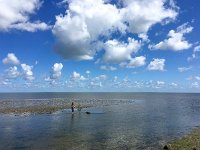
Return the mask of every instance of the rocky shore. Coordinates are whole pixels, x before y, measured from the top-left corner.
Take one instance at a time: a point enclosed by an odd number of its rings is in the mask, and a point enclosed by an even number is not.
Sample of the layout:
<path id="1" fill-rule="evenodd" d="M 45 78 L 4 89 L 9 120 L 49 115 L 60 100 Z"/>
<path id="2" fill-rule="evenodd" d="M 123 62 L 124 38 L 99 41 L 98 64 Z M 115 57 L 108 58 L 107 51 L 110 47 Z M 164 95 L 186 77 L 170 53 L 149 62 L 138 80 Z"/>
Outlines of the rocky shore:
<path id="1" fill-rule="evenodd" d="M 200 126 L 195 128 L 194 128 L 191 133 L 188 134 L 182 137 L 181 138 L 171 142 L 171 143 L 167 145 L 168 149 L 171 150 L 200 150 Z"/>
<path id="2" fill-rule="evenodd" d="M 135 101 L 125 100 L 73 100 L 55 99 L 46 99 L 44 100 L 1 100 L 0 103 L 0 113 L 6 114 L 9 113 L 13 113 L 17 114 L 22 113 L 40 113 L 38 114 L 47 113 L 52 113 L 56 111 L 66 109 L 70 109 L 72 101 L 74 102 L 76 108 L 99 107 L 112 105 L 125 104 L 134 102 Z"/>
<path id="3" fill-rule="evenodd" d="M 29 101 L 0 101 L 0 113 L 3 114 L 7 114 L 11 113 L 18 114 L 26 113 L 37 114 L 52 113 L 61 110 L 66 109 L 70 109 L 71 107 L 71 103 L 70 101 L 56 100 L 51 100 L 45 101 L 41 100 L 35 101 L 36 100 L 32 101 L 31 100 Z M 77 106 L 75 107 L 85 108 L 93 106 L 87 103 L 83 104 L 81 101 L 81 104 L 77 102 L 76 101 Z"/>

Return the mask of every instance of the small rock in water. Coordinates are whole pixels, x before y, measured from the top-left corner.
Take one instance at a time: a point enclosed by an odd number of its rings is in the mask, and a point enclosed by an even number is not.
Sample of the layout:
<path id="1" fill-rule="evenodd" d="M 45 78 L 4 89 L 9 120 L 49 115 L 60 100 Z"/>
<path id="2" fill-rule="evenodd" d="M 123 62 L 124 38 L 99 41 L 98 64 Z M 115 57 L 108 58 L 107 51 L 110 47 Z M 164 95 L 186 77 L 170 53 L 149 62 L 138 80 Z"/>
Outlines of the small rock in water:
<path id="1" fill-rule="evenodd" d="M 169 150 L 168 146 L 166 144 L 163 148 L 163 150 Z"/>

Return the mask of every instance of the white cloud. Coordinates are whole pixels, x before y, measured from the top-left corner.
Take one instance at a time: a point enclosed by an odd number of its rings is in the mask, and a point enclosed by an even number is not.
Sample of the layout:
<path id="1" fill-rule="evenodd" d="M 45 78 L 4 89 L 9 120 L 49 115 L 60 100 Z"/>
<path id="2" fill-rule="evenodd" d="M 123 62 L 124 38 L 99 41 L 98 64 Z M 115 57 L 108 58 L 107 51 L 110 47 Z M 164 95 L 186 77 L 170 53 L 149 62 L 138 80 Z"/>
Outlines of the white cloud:
<path id="1" fill-rule="evenodd" d="M 189 61 L 193 60 L 197 58 L 196 53 L 199 52 L 200 52 L 200 45 L 196 45 L 198 46 L 195 46 L 191 57 L 188 57 L 187 60 Z"/>
<path id="2" fill-rule="evenodd" d="M 18 65 L 20 62 L 18 58 L 16 57 L 14 53 L 8 53 L 6 58 L 5 58 L 1 61 L 5 64 L 9 64 Z"/>
<path id="3" fill-rule="evenodd" d="M 40 30 L 44 31 L 45 30 L 50 29 L 50 25 L 49 27 L 46 23 L 38 21 L 33 23 L 29 22 L 25 22 L 11 25 L 10 27 L 14 29 L 25 31 L 32 32 L 36 32 L 34 31 Z"/>
<path id="4" fill-rule="evenodd" d="M 200 52 L 200 45 L 196 46 L 194 48 L 194 52 Z"/>
<path id="5" fill-rule="evenodd" d="M 102 83 L 103 82 L 95 82 L 91 81 L 88 86 L 90 88 L 101 88 L 103 86 Z"/>
<path id="6" fill-rule="evenodd" d="M 86 74 L 90 74 L 92 72 L 88 70 L 87 69 Z"/>
<path id="7" fill-rule="evenodd" d="M 80 73 L 74 71 L 72 75 L 71 76 L 71 80 L 74 81 L 83 81 L 87 80 L 84 76 L 80 75 Z"/>
<path id="8" fill-rule="evenodd" d="M 98 43 L 97 40 L 100 35 L 106 35 L 111 31 L 109 30 L 115 29 L 114 27 L 120 28 L 124 25 L 119 22 L 120 18 L 119 11 L 115 6 L 110 4 L 106 4 L 101 0 L 75 0 L 73 1 L 69 1 L 69 8 L 64 16 L 60 15 L 56 17 L 56 22 L 53 29 L 53 32 L 57 39 L 57 43 L 55 48 L 56 52 L 66 59 L 70 59 L 70 58 L 74 59 L 85 60 L 92 59 L 95 53 L 96 49 L 94 46 Z M 93 43 L 94 45 L 90 44 Z"/>
<path id="9" fill-rule="evenodd" d="M 188 71 L 192 69 L 191 65 L 190 67 L 179 67 L 178 70 L 180 72 L 184 72 Z"/>
<path id="10" fill-rule="evenodd" d="M 195 76 L 195 79 L 200 81 L 200 76 Z"/>
<path id="11" fill-rule="evenodd" d="M 96 77 L 95 76 L 95 80 L 106 80 L 107 78 L 107 76 L 105 75 L 100 75 Z"/>
<path id="12" fill-rule="evenodd" d="M 194 77 L 190 76 L 185 79 L 187 80 L 193 80 L 193 78 Z"/>
<path id="13" fill-rule="evenodd" d="M 152 0 L 150 4 L 148 0 L 121 1 L 121 7 L 108 3 L 111 1 L 97 0 L 65 0 L 60 3 L 68 5 L 66 12 L 62 15 L 56 16 L 56 22 L 54 26 L 52 31 L 56 38 L 55 51 L 65 59 L 92 60 L 98 50 L 102 50 L 103 46 L 103 41 L 100 37 L 105 37 L 109 40 L 105 47 L 106 51 L 110 51 L 111 50 L 107 50 L 110 45 L 110 41 L 116 41 L 110 39 L 111 35 L 117 31 L 122 35 L 128 33 L 136 33 L 144 41 L 148 41 L 147 33 L 152 26 L 157 23 L 162 23 L 167 20 L 176 19 L 177 13 L 170 5 L 166 6 L 168 2 L 165 0 Z M 108 52 L 106 52 L 104 59 L 112 62 L 123 60 L 128 58 L 130 54 L 124 54 L 123 58 L 119 58 L 115 56 L 113 60 L 107 57 Z M 122 43 L 118 45 L 126 47 L 126 43 Z M 124 51 L 121 47 L 120 52 Z M 118 50 L 117 48 L 114 49 Z"/>
<path id="14" fill-rule="evenodd" d="M 119 63 L 123 61 L 130 60 L 132 59 L 131 54 L 135 52 L 136 53 L 139 49 L 141 47 L 141 43 L 136 40 L 132 39 L 133 38 L 128 38 L 128 43 L 121 42 L 116 40 L 117 39 L 107 41 L 105 44 L 105 53 L 103 59 L 106 62 L 115 63 Z"/>
<path id="15" fill-rule="evenodd" d="M 40 8 L 42 4 L 43 3 L 39 1 L 41 0 L 11 0 L 7 1 L 3 0 L 0 0 L 0 7 L 1 5 L 0 14 L 1 17 L 0 22 L 0 31 L 8 31 L 11 29 L 16 29 L 20 30 L 29 31 L 33 32 L 37 30 L 45 30 L 49 29 L 48 25 L 42 22 L 38 21 L 32 22 L 34 23 L 29 22 L 30 18 L 30 15 L 34 14 L 36 10 Z"/>
<path id="16" fill-rule="evenodd" d="M 36 60 L 35 62 L 35 66 L 36 65 L 40 62 Z"/>
<path id="17" fill-rule="evenodd" d="M 127 67 L 130 68 L 134 68 L 144 66 L 146 64 L 145 59 L 146 61 L 146 57 L 142 56 L 137 57 L 133 58 L 132 58 L 129 63 L 128 65 L 127 63 Z"/>
<path id="18" fill-rule="evenodd" d="M 61 72 L 63 67 L 63 64 L 61 63 L 55 63 L 52 68 L 52 70 L 50 78 L 53 79 L 57 79 L 61 76 Z"/>
<path id="19" fill-rule="evenodd" d="M 176 5 L 176 1 L 174 0 L 169 0 L 169 4 L 172 8 L 179 9 L 178 5 L 177 7 Z"/>
<path id="20" fill-rule="evenodd" d="M 32 69 L 33 67 L 26 64 L 21 64 L 21 65 L 23 71 L 23 75 L 25 80 L 31 81 L 35 79 L 33 75 Z"/>
<path id="21" fill-rule="evenodd" d="M 157 85 L 164 85 L 166 83 L 163 81 L 157 81 Z"/>
<path id="22" fill-rule="evenodd" d="M 161 23 L 164 21 L 174 20 L 177 15 L 177 13 L 174 9 L 165 7 L 166 1 L 167 0 L 151 0 L 151 2 L 148 0 L 123 0 L 125 6 L 126 7 L 121 10 L 123 14 L 123 20 L 129 23 L 129 27 L 128 30 L 133 33 L 146 33 L 153 25 L 157 23 Z"/>
<path id="23" fill-rule="evenodd" d="M 58 7 L 66 6 L 66 4 L 68 0 L 63 0 L 61 1 L 57 3 L 56 3 Z"/>
<path id="24" fill-rule="evenodd" d="M 165 59 L 160 59 L 156 58 L 158 59 L 153 59 L 153 61 L 151 61 L 147 68 L 149 70 L 157 70 L 164 71 L 165 61 Z"/>
<path id="25" fill-rule="evenodd" d="M 151 40 L 148 39 L 148 35 L 143 33 L 139 33 L 141 34 L 138 34 L 139 39 L 140 38 L 145 42 L 149 42 Z"/>
<path id="26" fill-rule="evenodd" d="M 194 88 L 199 88 L 200 86 L 198 82 L 193 82 L 192 84 L 191 82 L 191 87 Z"/>
<path id="27" fill-rule="evenodd" d="M 47 81 L 51 81 L 51 78 L 49 77 L 45 77 L 44 80 Z"/>
<path id="28" fill-rule="evenodd" d="M 99 67 L 101 68 L 99 69 L 109 71 L 113 71 L 117 70 L 117 68 L 112 66 L 107 66 L 103 65 Z"/>
<path id="29" fill-rule="evenodd" d="M 0 85 L 10 85 L 11 83 L 8 79 L 4 79 L 6 80 L 0 81 Z"/>
<path id="30" fill-rule="evenodd" d="M 5 74 L 6 72 L 5 77 L 6 78 L 11 79 L 15 79 L 20 76 L 20 72 L 18 70 L 16 66 L 12 67 L 8 68 L 10 69 L 5 70 Z"/>
<path id="31" fill-rule="evenodd" d="M 196 58 L 196 54 L 194 53 L 193 52 L 192 56 L 187 58 L 187 61 L 191 61 L 195 59 Z"/>
<path id="32" fill-rule="evenodd" d="M 129 81 L 128 77 L 124 77 L 123 80 L 123 82 L 129 82 Z"/>
<path id="33" fill-rule="evenodd" d="M 57 43 L 55 47 L 55 51 L 63 57 L 63 58 L 68 59 L 74 59 L 85 60 L 92 59 L 94 54 L 95 53 L 91 51 L 89 47 L 90 39 L 90 35 L 87 30 L 86 25 L 81 18 L 77 17 L 75 17 L 71 18 L 70 15 L 66 15 L 68 16 L 57 16 L 56 19 L 56 23 L 53 29 L 53 33 L 56 37 L 57 39 Z"/>
<path id="34" fill-rule="evenodd" d="M 171 30 L 169 31 L 168 36 L 169 38 L 164 40 L 157 44 L 149 47 L 153 49 L 166 50 L 181 51 L 187 49 L 188 49 L 193 45 L 189 43 L 189 42 L 185 40 L 184 35 L 188 33 L 192 32 L 193 28 L 194 27 L 189 26 L 188 23 L 186 23 L 182 25 L 177 28 L 177 31 Z"/>
<path id="35" fill-rule="evenodd" d="M 150 85 L 154 88 L 162 88 L 166 87 L 166 83 L 163 81 L 157 81 L 154 83 L 150 83 L 153 85 Z"/>
<path id="36" fill-rule="evenodd" d="M 171 82 L 173 83 L 169 84 L 171 87 L 177 87 L 179 85 L 177 83 Z"/>
<path id="37" fill-rule="evenodd" d="M 113 81 L 116 82 L 117 82 L 118 78 L 118 76 L 114 76 L 114 77 Z"/>

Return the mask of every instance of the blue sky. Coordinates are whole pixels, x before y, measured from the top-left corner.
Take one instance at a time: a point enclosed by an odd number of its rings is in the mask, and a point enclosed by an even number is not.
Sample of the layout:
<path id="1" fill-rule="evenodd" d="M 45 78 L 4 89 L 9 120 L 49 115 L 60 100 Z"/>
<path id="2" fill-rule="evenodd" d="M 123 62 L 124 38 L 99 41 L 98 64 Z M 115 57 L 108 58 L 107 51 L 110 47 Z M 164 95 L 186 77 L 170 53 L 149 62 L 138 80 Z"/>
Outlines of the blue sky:
<path id="1" fill-rule="evenodd" d="M 13 0 L 8 1 L 4 0 L 0 0 L 0 72 L 0 92 L 38 92 L 49 91 L 68 92 L 75 91 L 80 92 L 93 91 L 97 91 L 152 92 L 200 92 L 200 41 L 200 18 L 199 14 L 200 0 L 191 0 L 180 1 L 172 0 L 73 0 L 23 0 L 19 1 Z"/>

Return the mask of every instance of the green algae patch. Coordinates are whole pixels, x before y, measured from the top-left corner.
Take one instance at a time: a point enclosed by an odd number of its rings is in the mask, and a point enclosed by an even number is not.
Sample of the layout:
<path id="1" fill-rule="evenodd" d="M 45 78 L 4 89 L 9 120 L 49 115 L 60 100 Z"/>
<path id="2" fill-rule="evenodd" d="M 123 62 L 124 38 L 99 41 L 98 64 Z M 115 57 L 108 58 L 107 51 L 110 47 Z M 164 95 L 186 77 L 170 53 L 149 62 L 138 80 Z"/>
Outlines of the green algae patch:
<path id="1" fill-rule="evenodd" d="M 197 149 L 195 150 L 200 150 L 200 127 L 197 127 L 193 129 L 192 132 L 187 135 L 184 136 L 179 139 L 176 140 L 171 143 L 169 147 L 171 147 L 168 149 L 173 150 L 193 150 Z"/>

